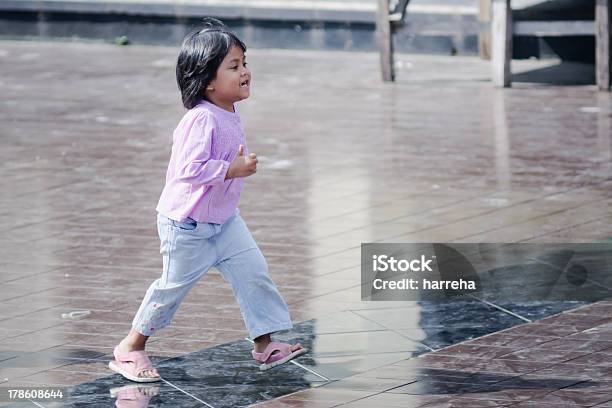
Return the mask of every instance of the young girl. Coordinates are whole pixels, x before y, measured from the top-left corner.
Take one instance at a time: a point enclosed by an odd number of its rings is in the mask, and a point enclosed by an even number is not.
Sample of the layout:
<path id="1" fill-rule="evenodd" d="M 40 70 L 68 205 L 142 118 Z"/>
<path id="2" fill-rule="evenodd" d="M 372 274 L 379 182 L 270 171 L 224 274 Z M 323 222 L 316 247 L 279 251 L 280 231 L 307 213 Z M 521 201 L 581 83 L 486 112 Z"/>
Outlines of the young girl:
<path id="1" fill-rule="evenodd" d="M 270 341 L 270 333 L 292 328 L 287 306 L 268 274 L 267 263 L 240 215 L 237 207 L 245 178 L 255 174 L 258 162 L 255 153 L 248 153 L 242 126 L 233 103 L 249 98 L 251 77 L 245 58 L 246 46 L 218 20 L 206 19 L 204 28 L 191 33 L 185 38 L 178 57 L 176 74 L 184 105 L 188 110 L 174 131 L 172 151 L 166 177 L 166 183 L 157 207 L 157 227 L 161 242 L 160 251 L 163 257 L 162 276 L 151 284 L 132 323 L 132 330 L 114 349 L 115 360 L 109 363 L 110 369 L 136 382 L 160 381 L 160 377 L 144 350 L 147 338 L 169 324 L 188 290 L 212 267 L 216 267 L 226 281 L 231 284 L 250 336 L 254 341 L 253 357 L 263 370 L 288 361 L 308 351 L 299 344 L 292 345 Z"/>

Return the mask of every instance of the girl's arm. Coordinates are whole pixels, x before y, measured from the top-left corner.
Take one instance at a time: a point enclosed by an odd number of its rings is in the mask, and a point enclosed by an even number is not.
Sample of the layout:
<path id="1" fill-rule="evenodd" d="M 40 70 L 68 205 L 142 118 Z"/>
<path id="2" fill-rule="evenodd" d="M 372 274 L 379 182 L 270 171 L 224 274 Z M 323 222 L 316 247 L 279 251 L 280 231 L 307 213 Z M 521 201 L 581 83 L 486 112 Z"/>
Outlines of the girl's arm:
<path id="1" fill-rule="evenodd" d="M 177 176 L 180 181 L 196 185 L 212 185 L 224 183 L 230 165 L 230 161 L 210 159 L 212 144 L 212 140 L 215 129 L 212 121 L 205 112 L 197 114 L 191 123 L 186 123 L 184 126 L 189 128 L 180 135 L 185 139 L 178 141 L 181 144 L 177 147 L 180 149 L 177 165 Z"/>

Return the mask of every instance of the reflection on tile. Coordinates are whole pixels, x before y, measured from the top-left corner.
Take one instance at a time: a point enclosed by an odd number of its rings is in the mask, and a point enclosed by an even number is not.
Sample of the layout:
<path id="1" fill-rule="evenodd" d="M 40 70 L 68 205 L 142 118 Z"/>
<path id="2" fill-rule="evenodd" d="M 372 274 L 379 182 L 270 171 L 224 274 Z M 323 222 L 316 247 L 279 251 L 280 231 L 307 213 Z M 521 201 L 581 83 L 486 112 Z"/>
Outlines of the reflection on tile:
<path id="1" fill-rule="evenodd" d="M 145 408 L 149 406 L 151 399 L 159 394 L 160 388 L 160 384 L 139 384 L 135 383 L 119 387 L 111 388 L 110 393 L 111 397 L 115 399 L 115 406 L 119 408 Z"/>
<path id="2" fill-rule="evenodd" d="M 396 330 L 401 329 L 424 328 L 471 327 L 479 327 L 497 326 L 497 330 L 502 327 L 508 327 L 516 323 L 515 318 L 506 314 L 500 313 L 500 311 L 479 301 L 472 300 L 470 301 L 428 302 L 419 302 L 417 307 L 399 312 L 380 310 L 357 311 L 359 315 L 369 318 L 390 329 Z"/>
<path id="3" fill-rule="evenodd" d="M 422 380 L 424 381 L 419 381 L 388 391 L 391 393 L 401 393 L 421 395 L 442 394 L 460 394 L 478 390 L 482 386 L 478 384 L 468 383 L 460 383 L 444 381 L 445 382 L 432 381 Z"/>
<path id="4" fill-rule="evenodd" d="M 419 355 L 430 350 L 423 345 L 389 330 L 339 333 L 318 334 L 317 321 L 300 323 L 291 332 L 278 334 L 277 338 L 289 341 L 298 341 L 310 349 L 310 353 L 306 355 L 301 359 L 300 363 L 330 379 L 339 379 L 380 366 L 392 363 Z"/>
<path id="5" fill-rule="evenodd" d="M 156 395 L 152 395 L 150 399 L 147 397 L 135 397 L 131 395 L 122 395 L 128 393 L 120 393 L 114 397 L 110 394 L 112 389 L 120 389 L 132 384 L 109 383 L 99 386 L 92 383 L 86 383 L 73 388 L 70 395 L 67 399 L 66 403 L 73 407 L 104 406 L 108 407 L 117 406 L 118 408 L 125 407 L 136 407 L 140 408 L 151 407 L 202 407 L 203 404 L 184 393 L 164 383 L 160 384 Z M 139 405 L 142 403 L 147 403 L 147 405 Z M 137 398 L 136 402 L 132 398 Z"/>
<path id="6" fill-rule="evenodd" d="M 429 405 L 433 407 L 442 406 L 446 406 L 443 404 L 451 399 L 448 395 L 418 395 L 404 394 L 382 393 L 358 400 L 345 405 L 346 407 L 355 408 L 386 407 L 384 408 L 409 408 L 425 406 Z"/>
<path id="7" fill-rule="evenodd" d="M 555 344 L 556 337 L 549 333 L 540 351 L 537 342 L 523 344 L 523 338 L 514 334 L 504 334 L 502 343 L 481 341 L 453 346 L 435 353 L 429 351 L 520 324 L 521 320 L 478 301 L 455 301 L 446 303 L 418 302 L 399 308 L 344 311 L 297 324 L 292 330 L 277 333 L 274 338 L 280 341 L 300 342 L 311 351 L 297 360 L 304 368 L 289 362 L 266 372 L 260 372 L 250 353 L 252 346 L 247 340 L 240 340 L 157 362 L 157 367 L 165 380 L 195 397 L 216 407 L 235 407 L 253 404 L 314 387 L 339 390 L 436 395 L 462 395 L 469 399 L 485 400 L 487 396 L 496 401 L 521 400 L 523 394 L 511 390 L 530 390 L 535 397 L 546 382 L 555 389 L 576 384 L 575 376 L 565 381 L 547 378 L 545 368 L 552 362 L 580 357 L 609 345 L 604 341 L 591 342 L 565 350 L 564 342 L 546 350 L 546 344 Z M 113 401 L 108 394 L 109 389 L 125 383 L 119 376 L 114 375 L 74 387 L 74 400 Z M 537 303 L 507 305 L 525 313 L 552 314 L 576 305 L 572 303 L 542 303 L 539 312 Z M 164 383 L 158 395 L 151 396 L 151 404 L 170 407 L 180 397 L 172 386 Z M 525 331 L 524 327 L 536 326 L 558 330 L 564 323 L 573 322 L 579 317 L 571 315 L 556 317 L 546 324 L 524 325 L 515 329 Z M 536 377 L 516 380 L 515 376 L 535 371 Z M 580 316 L 589 317 L 589 310 L 585 308 Z M 71 350 L 72 357 L 79 358 L 78 351 Z M 55 353 L 61 358 L 62 347 Z M 563 335 L 574 333 L 566 330 Z"/>
<path id="8" fill-rule="evenodd" d="M 318 357 L 313 358 L 306 356 L 300 363 L 331 380 L 338 380 L 359 373 L 365 372 L 374 368 L 388 365 L 416 355 L 414 352 L 402 353 L 394 352 L 396 353 L 370 354 L 342 356 Z"/>
<path id="9" fill-rule="evenodd" d="M 588 302 L 582 301 L 531 301 L 529 302 L 494 302 L 498 305 L 512 312 L 531 320 L 538 320 L 548 316 L 570 310 L 588 304 Z"/>
<path id="10" fill-rule="evenodd" d="M 314 330 L 318 335 L 336 333 L 361 332 L 368 332 L 382 330 L 386 330 L 386 328 L 377 322 L 367 319 L 352 311 L 346 311 L 320 317 L 313 320 Z"/>
<path id="11" fill-rule="evenodd" d="M 362 355 L 382 353 L 406 353 L 405 358 L 413 353 L 419 354 L 427 349 L 420 344 L 391 331 L 371 331 L 373 332 L 318 334 L 310 335 L 310 338 L 302 336 L 294 338 L 311 349 L 313 355 L 317 357 L 339 356 L 346 355 Z"/>
<path id="12" fill-rule="evenodd" d="M 197 399 L 205 401 L 217 408 L 244 406 L 284 395 L 324 383 L 322 379 L 291 363 L 263 372 L 259 368 L 250 355 L 252 345 L 245 340 L 240 340 L 155 363 L 165 382 L 161 382 L 158 394 L 151 397 L 150 406 L 166 407 L 187 406 L 203 406 Z M 102 404 L 113 405 L 116 401 L 110 396 L 109 389 L 131 384 L 117 375 L 113 375 L 73 387 L 69 402 L 77 406 L 81 404 Z M 178 391 L 177 387 L 185 392 Z"/>
<path id="13" fill-rule="evenodd" d="M 332 382 L 323 386 L 327 389 L 334 389 L 353 390 L 377 392 L 382 392 L 396 388 L 417 380 L 394 379 L 367 377 L 363 377 L 358 375 L 354 375 L 347 378 Z"/>
<path id="14" fill-rule="evenodd" d="M 496 331 L 495 328 L 485 327 L 450 327 L 438 330 L 414 329 L 401 330 L 397 331 L 408 338 L 416 340 L 434 349 L 439 349 L 463 341 L 475 338 L 477 338 Z"/>
<path id="15" fill-rule="evenodd" d="M 413 308 L 399 311 L 381 310 L 362 310 L 355 312 L 360 315 L 376 322 L 432 349 L 438 349 L 469 339 L 478 337 L 522 323 L 521 320 L 479 301 L 465 301 L 458 300 L 446 302 L 415 302 L 419 304 Z"/>
<path id="16" fill-rule="evenodd" d="M 316 320 L 300 323 L 292 331 L 277 333 L 276 340 L 298 341 L 310 349 L 310 353 L 297 359 L 301 364 L 316 374 L 290 363 L 262 373 L 250 355 L 252 345 L 244 339 L 158 362 L 156 365 L 165 380 L 216 407 L 228 407 L 243 406 L 324 384 L 326 378 L 331 380 L 345 378 L 357 373 L 393 363 L 428 351 L 425 347 L 396 333 L 386 330 L 372 322 L 355 315 L 351 318 L 342 314 L 322 321 L 323 334 L 319 334 Z M 125 383 L 119 376 L 114 375 L 75 387 L 72 399 L 80 401 L 91 396 L 92 401 L 111 400 L 106 394 L 110 388 Z M 161 405 L 174 403 L 174 393 L 166 400 L 163 392 L 168 388 L 162 386 L 159 394 L 150 400 Z M 366 328 L 376 330 L 352 331 L 346 330 L 362 330 Z"/>

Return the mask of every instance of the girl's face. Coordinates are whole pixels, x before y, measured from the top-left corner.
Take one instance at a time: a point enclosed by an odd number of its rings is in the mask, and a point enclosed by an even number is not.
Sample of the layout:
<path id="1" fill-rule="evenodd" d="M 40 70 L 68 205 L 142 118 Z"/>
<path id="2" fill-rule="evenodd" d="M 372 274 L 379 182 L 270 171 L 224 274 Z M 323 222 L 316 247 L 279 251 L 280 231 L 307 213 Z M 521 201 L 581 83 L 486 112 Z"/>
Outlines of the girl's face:
<path id="1" fill-rule="evenodd" d="M 233 103 L 248 98 L 250 94 L 251 73 L 247 67 L 246 58 L 241 48 L 232 46 L 229 52 L 225 57 L 218 69 L 215 78 L 208 86 L 205 93 L 206 97 L 213 103 L 233 113 Z"/>

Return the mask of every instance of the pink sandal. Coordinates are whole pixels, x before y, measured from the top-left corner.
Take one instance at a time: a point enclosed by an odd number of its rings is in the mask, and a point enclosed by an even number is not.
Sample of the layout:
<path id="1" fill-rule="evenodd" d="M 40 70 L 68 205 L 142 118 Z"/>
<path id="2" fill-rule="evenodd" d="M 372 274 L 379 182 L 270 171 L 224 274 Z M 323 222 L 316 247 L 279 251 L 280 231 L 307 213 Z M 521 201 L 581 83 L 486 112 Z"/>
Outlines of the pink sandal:
<path id="1" fill-rule="evenodd" d="M 154 368 L 150 360 L 145 351 L 134 351 L 124 354 L 120 354 L 118 350 L 118 346 L 116 346 L 113 353 L 115 357 L 115 361 L 109 361 L 109 368 L 129 380 L 141 383 L 156 382 L 162 379 L 159 377 L 140 377 L 139 375 L 143 372 Z"/>
<path id="2" fill-rule="evenodd" d="M 258 353 L 253 350 L 252 355 L 255 360 L 261 363 L 260 370 L 264 371 L 276 366 L 287 362 L 307 352 L 309 350 L 302 347 L 300 343 L 293 345 L 276 342 L 271 342 L 262 353 Z M 273 354 L 276 350 L 278 353 Z"/>

